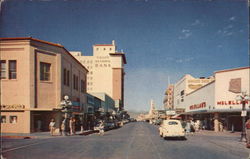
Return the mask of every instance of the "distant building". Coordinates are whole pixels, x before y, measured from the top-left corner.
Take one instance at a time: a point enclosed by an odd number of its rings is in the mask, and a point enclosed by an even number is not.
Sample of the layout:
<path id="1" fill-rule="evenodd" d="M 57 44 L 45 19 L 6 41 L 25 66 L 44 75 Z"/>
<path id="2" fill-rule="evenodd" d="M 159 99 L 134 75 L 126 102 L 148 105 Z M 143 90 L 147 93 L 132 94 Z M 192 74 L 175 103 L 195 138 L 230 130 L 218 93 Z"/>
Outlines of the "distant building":
<path id="1" fill-rule="evenodd" d="M 62 115 L 60 112 L 60 103 L 65 95 L 68 95 L 73 104 L 73 114 L 76 116 L 82 115 L 84 110 L 84 106 L 86 103 L 86 79 L 88 70 L 71 55 L 62 45 L 27 37 L 28 38 L 0 38 L 0 57 L 1 99 L 0 103 L 1 109 L 1 131 L 5 133 L 28 133 L 38 131 L 47 131 L 50 120 L 54 118 L 56 122 L 56 127 L 59 128 Z"/>
<path id="2" fill-rule="evenodd" d="M 79 52 L 71 51 L 71 54 L 89 70 L 87 77 L 88 82 L 87 83 L 87 91 L 88 93 L 97 92 L 104 92 L 106 93 L 115 100 L 115 105 L 117 109 L 122 110 L 124 109 L 124 74 L 125 76 L 124 68 L 124 64 L 126 64 L 126 58 L 124 53 L 122 52 L 117 52 L 116 49 L 115 41 L 112 41 L 112 44 L 99 44 L 93 45 L 93 56 L 84 56 Z"/>
<path id="3" fill-rule="evenodd" d="M 90 94 L 102 100 L 101 107 L 101 112 L 104 114 L 109 113 L 113 114 L 112 113 L 116 111 L 115 104 L 115 102 L 110 96 L 105 93 L 102 93 L 94 92 Z"/>
<path id="4" fill-rule="evenodd" d="M 166 110 L 170 110 L 174 109 L 174 85 L 172 84 L 170 85 L 169 85 L 165 92 L 165 96 L 163 101 L 164 107 Z"/>
<path id="5" fill-rule="evenodd" d="M 192 76 L 188 74 L 185 74 L 174 86 L 174 109 L 185 109 L 185 105 L 182 103 L 184 103 L 186 94 L 188 94 L 205 85 L 213 81 L 214 81 L 214 77 L 204 78 L 203 77 L 199 78 L 195 78 Z"/>

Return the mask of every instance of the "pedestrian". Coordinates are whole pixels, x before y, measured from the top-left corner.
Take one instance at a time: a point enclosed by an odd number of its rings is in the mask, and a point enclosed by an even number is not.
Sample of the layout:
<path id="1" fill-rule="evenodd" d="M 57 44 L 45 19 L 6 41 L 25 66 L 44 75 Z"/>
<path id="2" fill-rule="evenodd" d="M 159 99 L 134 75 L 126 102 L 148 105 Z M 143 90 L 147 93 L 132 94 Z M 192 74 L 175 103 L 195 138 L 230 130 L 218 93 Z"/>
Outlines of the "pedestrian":
<path id="1" fill-rule="evenodd" d="M 65 128 L 66 124 L 66 119 L 64 119 L 61 124 L 61 134 L 64 136 L 68 135 L 66 133 L 66 126 Z"/>
<path id="2" fill-rule="evenodd" d="M 51 136 L 55 135 L 54 134 L 55 128 L 55 120 L 52 118 L 49 124 L 49 127 Z"/>
<path id="3" fill-rule="evenodd" d="M 249 148 L 250 148 L 250 119 L 248 119 L 245 125 L 245 130 L 246 128 L 245 132 L 246 130 L 246 140 L 247 138 L 246 147 Z"/>
<path id="4" fill-rule="evenodd" d="M 219 131 L 223 132 L 224 131 L 223 122 L 221 120 L 219 123 Z"/>
<path id="5" fill-rule="evenodd" d="M 191 132 L 191 124 L 189 120 L 188 120 L 185 127 L 186 132 L 189 133 Z"/>
<path id="6" fill-rule="evenodd" d="M 70 135 L 74 135 L 75 133 L 75 120 L 72 116 L 69 121 Z"/>
<path id="7" fill-rule="evenodd" d="M 99 125 L 99 133 L 100 135 L 104 135 L 104 122 L 102 120 Z"/>

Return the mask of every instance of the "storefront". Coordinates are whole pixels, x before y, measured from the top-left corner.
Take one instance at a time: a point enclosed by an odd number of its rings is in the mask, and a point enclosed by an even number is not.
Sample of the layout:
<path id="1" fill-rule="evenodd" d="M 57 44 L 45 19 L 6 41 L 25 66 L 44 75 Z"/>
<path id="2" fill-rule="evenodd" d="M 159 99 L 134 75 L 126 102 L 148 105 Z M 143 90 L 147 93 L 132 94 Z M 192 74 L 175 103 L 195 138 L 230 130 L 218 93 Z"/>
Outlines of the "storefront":
<path id="1" fill-rule="evenodd" d="M 187 95 L 184 102 L 186 108 L 184 113 L 185 119 L 189 119 L 200 120 L 205 125 L 206 129 L 217 131 L 227 130 L 230 131 L 242 131 L 242 118 L 241 114 L 242 108 L 242 101 L 236 101 L 236 96 L 241 94 L 242 92 L 246 92 L 249 96 L 249 71 L 250 67 L 245 67 L 243 68 L 239 68 L 227 70 L 219 71 L 215 72 L 215 81 L 211 82 L 188 94 Z M 246 111 L 248 112 L 248 116 L 250 116 L 250 110 L 249 101 L 246 101 Z"/>

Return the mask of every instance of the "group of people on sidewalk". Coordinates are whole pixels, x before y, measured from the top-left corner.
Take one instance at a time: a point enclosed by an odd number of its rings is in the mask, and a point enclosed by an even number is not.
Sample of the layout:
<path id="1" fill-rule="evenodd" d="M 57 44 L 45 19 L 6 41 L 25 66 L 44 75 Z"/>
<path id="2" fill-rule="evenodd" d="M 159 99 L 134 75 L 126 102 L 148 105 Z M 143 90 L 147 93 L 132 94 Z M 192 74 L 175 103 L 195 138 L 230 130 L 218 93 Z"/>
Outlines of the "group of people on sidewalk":
<path id="1" fill-rule="evenodd" d="M 67 135 L 75 135 L 76 131 L 76 119 L 72 117 L 71 117 L 68 123 L 67 122 L 67 121 L 65 118 L 62 122 L 60 126 L 59 131 L 60 135 L 66 136 Z M 53 136 L 55 135 L 56 125 L 56 123 L 54 119 L 52 118 L 49 124 L 50 135 Z M 69 133 L 67 130 L 67 124 L 68 124 L 69 129 Z"/>

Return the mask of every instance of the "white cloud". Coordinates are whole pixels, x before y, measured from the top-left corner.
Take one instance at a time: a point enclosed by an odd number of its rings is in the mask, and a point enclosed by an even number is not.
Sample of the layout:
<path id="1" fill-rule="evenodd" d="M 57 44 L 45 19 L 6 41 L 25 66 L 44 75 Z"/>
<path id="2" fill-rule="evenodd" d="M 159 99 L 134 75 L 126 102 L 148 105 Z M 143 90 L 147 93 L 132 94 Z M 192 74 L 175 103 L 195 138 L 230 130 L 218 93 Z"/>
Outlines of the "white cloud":
<path id="1" fill-rule="evenodd" d="M 191 26 L 195 26 L 200 24 L 200 22 L 197 18 L 191 25 Z"/>
<path id="2" fill-rule="evenodd" d="M 218 48 L 222 48 L 224 46 L 222 45 L 217 45 Z"/>
<path id="3" fill-rule="evenodd" d="M 233 16 L 228 19 L 231 21 L 235 21 L 236 17 L 234 16 Z"/>
<path id="4" fill-rule="evenodd" d="M 223 29 L 219 29 L 217 32 L 217 34 L 224 36 L 229 36 L 233 35 L 233 31 L 231 30 L 235 27 L 234 26 L 230 24 L 230 25 L 225 26 Z"/>
<path id="5" fill-rule="evenodd" d="M 188 29 L 182 29 L 181 34 L 178 38 L 180 40 L 189 38 L 192 34 L 190 30 Z"/>

